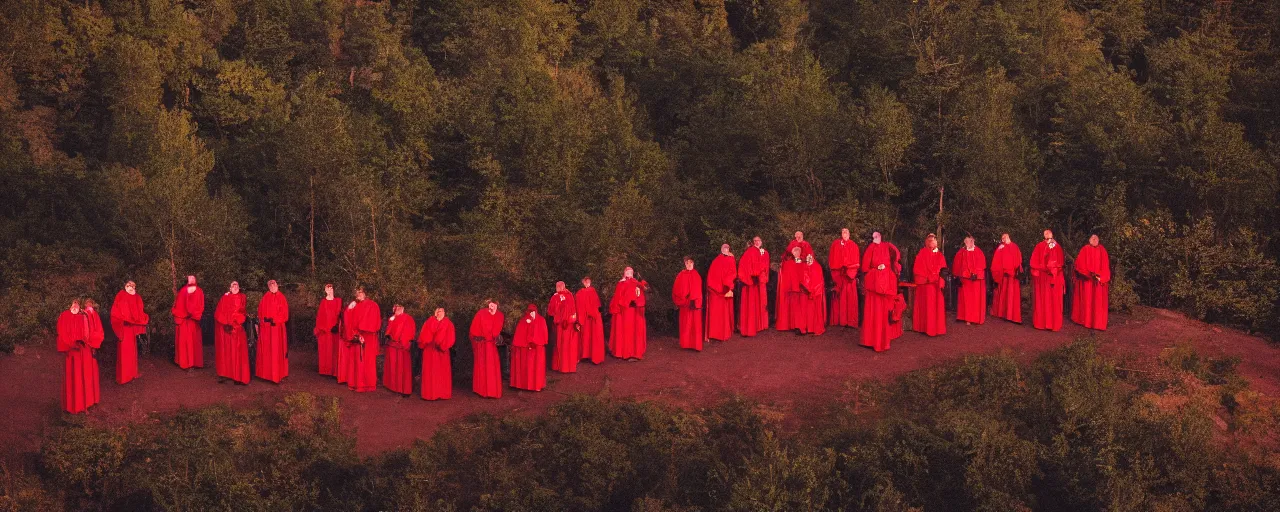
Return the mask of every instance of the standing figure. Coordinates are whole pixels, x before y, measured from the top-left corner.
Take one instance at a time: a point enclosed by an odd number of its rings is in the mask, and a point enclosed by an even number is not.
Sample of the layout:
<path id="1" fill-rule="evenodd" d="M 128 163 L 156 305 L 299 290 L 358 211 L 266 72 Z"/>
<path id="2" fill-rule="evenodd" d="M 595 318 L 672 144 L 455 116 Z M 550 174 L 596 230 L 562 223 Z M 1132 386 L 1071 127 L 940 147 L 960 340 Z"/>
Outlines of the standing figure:
<path id="1" fill-rule="evenodd" d="M 100 347 L 103 336 L 100 319 L 96 321 L 97 329 L 90 315 L 96 316 L 96 312 L 91 313 L 81 309 L 81 300 L 74 300 L 68 309 L 60 314 L 56 325 L 57 339 L 57 350 L 65 354 L 64 371 L 64 379 L 62 389 L 62 403 L 64 410 L 73 414 L 83 412 L 100 401 L 99 367 L 93 351 Z"/>
<path id="2" fill-rule="evenodd" d="M 268 292 L 263 295 L 258 308 L 259 334 L 255 365 L 255 376 L 276 383 L 288 376 L 288 344 L 286 324 L 289 318 L 289 307 L 285 295 L 281 293 L 275 280 L 268 280 Z"/>
<path id="3" fill-rule="evenodd" d="M 702 278 L 694 267 L 694 263 L 692 257 L 686 255 L 683 259 L 684 269 L 676 277 L 672 290 L 672 300 L 678 311 L 679 344 L 681 348 L 701 351 L 703 347 L 703 314 Z"/>
<path id="4" fill-rule="evenodd" d="M 597 365 L 603 363 L 605 352 L 605 343 L 601 310 L 601 302 L 596 289 L 592 287 L 592 280 L 588 275 L 581 280 L 582 288 L 576 292 L 574 299 L 578 318 L 575 328 L 579 335 L 579 343 L 581 352 L 580 359 L 588 360 Z"/>
<path id="5" fill-rule="evenodd" d="M 377 389 L 377 357 L 379 353 L 378 333 L 381 329 L 381 314 L 379 305 L 375 301 L 368 299 L 364 287 L 357 287 L 354 301 L 348 304 L 343 314 L 343 337 L 346 351 L 345 360 L 346 368 L 339 372 L 340 377 L 345 375 L 348 388 L 357 392 L 369 392 Z"/>
<path id="6" fill-rule="evenodd" d="M 1061 330 L 1063 319 L 1063 303 L 1065 292 L 1065 279 L 1063 273 L 1065 255 L 1062 248 L 1053 237 L 1052 231 L 1044 230 L 1044 241 L 1037 244 L 1032 253 L 1030 262 L 1033 285 L 1033 326 L 1037 329 L 1056 331 Z"/>
<path id="7" fill-rule="evenodd" d="M 646 285 L 635 278 L 634 270 L 630 267 L 625 267 L 623 277 L 617 284 L 610 302 L 611 326 L 609 344 L 611 353 L 615 358 L 631 360 L 643 359 L 647 346 L 647 328 L 645 316 L 646 298 L 645 291 Z"/>
<path id="8" fill-rule="evenodd" d="M 218 377 L 228 379 L 239 384 L 248 384 L 250 380 L 250 371 L 247 335 L 244 329 L 244 323 L 247 318 L 247 297 L 241 292 L 238 282 L 233 281 L 216 306 L 214 319 L 215 368 Z"/>
<path id="9" fill-rule="evenodd" d="M 444 308 L 436 308 L 434 315 L 425 322 L 418 336 L 418 346 L 423 352 L 421 387 L 421 395 L 424 400 L 451 399 L 452 380 L 450 351 L 456 340 L 456 334 L 454 324 L 445 314 Z"/>
<path id="10" fill-rule="evenodd" d="M 947 266 L 945 257 L 939 249 L 937 238 L 933 233 L 926 236 L 925 247 L 916 255 L 913 266 L 913 279 L 917 286 L 914 294 L 912 318 L 914 331 L 923 333 L 929 336 L 938 336 L 946 333 L 945 300 L 942 290 L 945 285 L 940 273 Z"/>
<path id="11" fill-rule="evenodd" d="M 1087 328 L 1105 331 L 1107 327 L 1109 300 L 1109 284 L 1111 277 L 1109 258 L 1106 248 L 1100 244 L 1099 236 L 1095 234 L 1090 236 L 1088 245 L 1082 247 L 1074 263 L 1075 286 L 1073 292 L 1073 305 L 1071 315 L 1072 321 Z"/>
<path id="12" fill-rule="evenodd" d="M 498 353 L 497 346 L 505 320 L 504 314 L 498 311 L 498 302 L 491 300 L 486 300 L 486 307 L 476 312 L 471 323 L 469 333 L 472 344 L 474 362 L 473 373 L 473 391 L 483 398 L 501 398 L 502 389 L 501 364 Z"/>
<path id="13" fill-rule="evenodd" d="M 841 237 L 834 241 L 829 252 L 828 264 L 835 289 L 831 306 L 830 325 L 835 326 L 856 327 L 858 323 L 858 291 L 856 285 L 856 277 L 860 267 L 860 248 L 850 237 L 850 230 L 845 228 L 841 230 Z"/>
<path id="14" fill-rule="evenodd" d="M 705 333 L 704 338 L 724 341 L 728 339 L 734 330 L 734 287 L 737 280 L 736 261 L 729 244 L 722 244 L 719 255 L 714 259 L 708 271 L 706 280 L 707 294 L 705 305 Z"/>
<path id="15" fill-rule="evenodd" d="M 892 339 L 901 333 L 901 313 L 897 314 L 896 328 L 890 324 L 900 296 L 898 289 L 898 276 L 901 271 L 901 253 L 893 244 L 883 241 L 881 233 L 875 231 L 872 235 L 872 242 L 865 248 L 861 262 L 864 271 L 863 282 L 864 294 L 861 339 L 861 344 L 872 348 L 878 352 L 888 350 Z M 900 306 L 905 310 L 905 300 Z"/>
<path id="16" fill-rule="evenodd" d="M 136 282 L 127 281 L 123 290 L 117 293 L 113 302 L 110 313 L 110 324 L 118 340 L 116 360 L 116 380 L 118 384 L 125 384 L 138 377 L 138 354 L 139 338 L 146 335 L 149 316 L 145 313 L 143 300 L 136 290 Z"/>
<path id="17" fill-rule="evenodd" d="M 781 332 L 799 329 L 805 322 L 805 306 L 808 295 L 802 284 L 807 271 L 804 262 L 803 247 L 793 243 L 789 251 L 790 257 L 784 258 L 779 267 L 778 275 L 777 296 L 777 316 L 775 320 L 775 329 Z"/>
<path id="18" fill-rule="evenodd" d="M 184 370 L 203 367 L 203 354 L 202 335 L 200 323 L 205 305 L 203 291 L 197 286 L 195 276 L 189 275 L 187 279 L 187 285 L 178 290 L 171 312 L 176 325 L 175 334 L 175 363 Z"/>
<path id="19" fill-rule="evenodd" d="M 1021 284 L 1018 279 L 1023 270 L 1022 254 L 1019 247 L 1012 242 L 1009 233 L 1004 233 L 1001 238 L 1001 242 L 994 251 L 991 264 L 991 273 L 996 286 L 991 307 L 991 315 L 1017 323 L 1022 323 L 1021 312 L 1022 308 L 1021 295 Z"/>
<path id="20" fill-rule="evenodd" d="M 986 315 L 986 298 L 987 294 L 986 267 L 986 258 L 981 249 L 976 247 L 974 238 L 968 235 L 964 240 L 964 245 L 954 256 L 952 268 L 953 276 L 960 281 L 957 300 L 957 321 L 963 321 L 967 324 L 984 324 Z"/>
<path id="21" fill-rule="evenodd" d="M 342 309 L 341 299 L 335 296 L 335 291 L 333 285 L 327 283 L 324 288 L 325 296 L 319 303 L 313 332 L 317 340 L 318 370 L 320 375 L 336 376 L 340 367 L 339 361 L 340 347 L 340 321 Z M 345 382 L 344 378 L 338 382 Z"/>
<path id="22" fill-rule="evenodd" d="M 523 317 L 518 321 L 512 341 L 510 386 L 514 388 L 531 391 L 541 391 L 546 386 L 546 354 L 545 347 L 548 341 L 547 323 L 543 319 L 538 317 L 536 304 L 529 304 Z"/>
<path id="23" fill-rule="evenodd" d="M 758 236 L 753 238 L 751 244 L 745 249 L 738 265 L 738 279 L 743 283 L 739 307 L 738 331 L 744 337 L 754 337 L 758 332 L 768 329 L 769 321 L 767 306 L 767 286 L 770 270 L 770 255 L 762 246 L 762 240 Z"/>
<path id="24" fill-rule="evenodd" d="M 579 345 L 579 329 L 577 308 L 574 294 L 568 290 L 567 286 L 562 280 L 556 284 L 556 293 L 552 295 L 549 301 L 547 312 L 555 327 L 555 342 L 551 365 L 553 370 L 563 373 L 574 373 L 583 351 Z"/>
<path id="25" fill-rule="evenodd" d="M 393 392 L 408 396 L 412 394 L 413 375 L 412 370 L 413 364 L 410 352 L 410 346 L 416 334 L 416 322 L 410 315 L 406 314 L 401 304 L 393 304 L 393 314 L 388 320 L 385 332 L 388 343 L 383 372 L 383 385 Z"/>
<path id="26" fill-rule="evenodd" d="M 820 335 L 825 332 L 827 313 L 826 291 L 824 273 L 821 265 L 817 264 L 813 254 L 809 254 L 805 259 L 804 270 L 802 285 L 804 291 L 803 316 L 803 322 L 799 327 L 800 333 L 807 334 Z"/>

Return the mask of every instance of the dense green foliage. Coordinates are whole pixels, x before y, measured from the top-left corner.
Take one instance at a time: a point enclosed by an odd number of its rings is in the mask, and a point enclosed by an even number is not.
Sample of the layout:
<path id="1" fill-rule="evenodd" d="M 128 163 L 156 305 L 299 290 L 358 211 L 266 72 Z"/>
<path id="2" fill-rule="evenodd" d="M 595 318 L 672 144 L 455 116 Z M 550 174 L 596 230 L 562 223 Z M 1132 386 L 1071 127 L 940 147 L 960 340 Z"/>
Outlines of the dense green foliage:
<path id="1" fill-rule="evenodd" d="M 1006 356 L 973 357 L 906 375 L 886 386 L 863 386 L 859 404 L 835 404 L 831 418 L 798 435 L 783 433 L 778 412 L 740 399 L 696 411 L 656 404 L 573 397 L 536 418 L 482 416 L 446 426 L 425 442 L 368 459 L 357 457 L 351 433 L 341 430 L 336 403 L 298 394 L 262 410 L 235 411 L 223 406 L 177 413 L 117 429 L 66 424 L 53 430 L 40 455 L 40 479 L 7 473 L 0 502 L 19 510 L 63 506 L 76 510 L 608 510 L 659 511 L 727 510 L 831 510 L 1264 511 L 1280 507 L 1280 475 L 1273 444 L 1251 445 L 1244 441 L 1276 427 L 1280 411 L 1273 400 L 1261 405 L 1234 372 L 1234 360 L 1205 360 L 1183 347 L 1169 352 L 1160 371 L 1142 374 L 1118 368 L 1087 343 L 1074 343 L 1023 365 Z"/>
<path id="2" fill-rule="evenodd" d="M 820 247 L 847 225 L 861 238 L 876 227 L 908 250 L 940 225 L 946 234 L 973 233 L 989 251 L 1000 231 L 1010 231 L 1028 254 L 1042 227 L 1054 228 L 1071 251 L 1096 231 L 1115 257 L 1117 306 L 1141 302 L 1183 309 L 1206 319 L 1274 330 L 1280 286 L 1277 195 L 1280 7 L 1271 1 L 843 0 L 10 0 L 0 3 L 0 236 L 0 348 L 41 335 L 61 303 L 77 292 L 107 297 L 129 275 L 158 312 L 181 274 L 198 273 L 215 298 L 233 277 L 252 290 L 273 276 L 314 297 L 321 282 L 336 281 L 345 296 L 357 281 L 376 287 L 380 298 L 470 311 L 483 295 L 501 297 L 511 310 L 589 272 L 604 286 L 628 263 L 660 285 L 677 270 L 682 252 L 709 258 L 724 241 L 739 247 L 757 233 L 774 249 L 800 228 Z M 936 207 L 945 186 L 945 213 Z"/>

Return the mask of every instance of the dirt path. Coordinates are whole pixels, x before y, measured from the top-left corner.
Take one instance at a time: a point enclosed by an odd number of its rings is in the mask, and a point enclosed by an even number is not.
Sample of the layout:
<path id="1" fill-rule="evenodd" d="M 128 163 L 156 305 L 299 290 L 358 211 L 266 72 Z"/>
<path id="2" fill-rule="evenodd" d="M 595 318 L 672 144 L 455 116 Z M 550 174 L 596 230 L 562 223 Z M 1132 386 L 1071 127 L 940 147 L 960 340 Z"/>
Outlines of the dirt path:
<path id="1" fill-rule="evenodd" d="M 160 357 L 145 358 L 141 363 L 142 378 L 123 387 L 113 382 L 113 369 L 103 368 L 102 403 L 91 410 L 90 421 L 114 424 L 144 420 L 148 414 L 224 402 L 239 406 L 272 401 L 286 393 L 299 391 L 340 398 L 346 423 L 357 430 L 359 450 L 367 454 L 410 444 L 414 439 L 428 437 L 439 425 L 474 413 L 525 414 L 540 412 L 570 394 L 606 392 L 613 397 L 655 399 L 682 405 L 706 405 L 735 393 L 771 404 L 793 418 L 819 411 L 852 380 L 882 379 L 968 354 L 1010 353 L 1024 359 L 1091 333 L 1069 322 L 1062 332 L 1052 333 L 996 320 L 980 327 L 950 323 L 948 335 L 932 339 L 909 332 L 887 352 L 877 353 L 857 345 L 857 330 L 836 328 L 817 338 L 772 332 L 712 344 L 700 353 L 679 350 L 673 338 L 652 339 L 645 361 L 625 362 L 609 358 L 600 366 L 585 364 L 573 375 L 548 374 L 548 390 L 538 393 L 505 390 L 501 400 L 481 400 L 466 387 L 456 386 L 453 400 L 436 402 L 401 397 L 383 389 L 370 393 L 354 393 L 315 372 L 315 353 L 300 349 L 292 354 L 290 377 L 279 386 L 255 379 L 249 386 L 219 384 L 212 367 L 186 373 Z M 1239 370 L 1257 390 L 1273 395 L 1280 394 L 1280 350 L 1259 338 L 1229 329 L 1219 329 L 1164 310 L 1143 310 L 1133 316 L 1115 315 L 1111 331 L 1098 334 L 1105 352 L 1151 365 L 1164 348 L 1187 341 L 1205 356 L 1234 355 L 1242 358 Z M 6 460 L 15 460 L 38 449 L 43 431 L 60 415 L 59 398 L 63 360 L 51 344 L 0 358 L 0 443 Z M 206 361 L 213 361 L 211 343 L 207 348 Z"/>

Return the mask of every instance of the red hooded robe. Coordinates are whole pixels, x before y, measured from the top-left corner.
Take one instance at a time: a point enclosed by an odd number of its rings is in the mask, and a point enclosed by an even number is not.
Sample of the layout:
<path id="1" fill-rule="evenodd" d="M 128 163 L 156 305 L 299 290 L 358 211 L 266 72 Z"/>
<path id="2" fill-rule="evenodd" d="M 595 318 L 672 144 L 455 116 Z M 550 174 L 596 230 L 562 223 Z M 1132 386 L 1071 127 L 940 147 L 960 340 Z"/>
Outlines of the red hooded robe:
<path id="1" fill-rule="evenodd" d="M 137 337 L 145 333 L 150 317 L 145 313 L 143 301 L 139 294 L 130 294 L 122 289 L 115 297 L 110 312 L 110 324 L 113 331 L 119 340 L 116 358 L 116 381 L 120 384 L 128 383 L 139 376 L 138 369 L 138 352 Z"/>
<path id="2" fill-rule="evenodd" d="M 343 357 L 346 368 L 339 371 L 339 381 L 345 375 L 348 388 L 358 392 L 367 392 L 377 390 L 377 358 L 379 351 L 378 333 L 381 329 L 381 314 L 379 305 L 371 299 L 360 301 L 352 301 L 343 312 L 343 337 L 347 354 Z"/>
<path id="3" fill-rule="evenodd" d="M 448 317 L 438 321 L 433 314 L 424 324 L 418 338 L 418 344 L 423 352 L 421 387 L 422 399 L 429 400 L 450 399 L 452 386 L 450 351 L 456 340 L 455 326 Z"/>
<path id="4" fill-rule="evenodd" d="M 1056 331 L 1061 330 L 1063 319 L 1063 300 L 1065 292 L 1065 282 L 1063 271 L 1065 256 L 1061 244 L 1056 244 L 1050 248 L 1047 241 L 1041 241 L 1033 250 L 1030 262 L 1034 293 L 1033 326 L 1037 329 Z"/>
<path id="5" fill-rule="evenodd" d="M 803 288 L 805 292 L 803 323 L 800 327 L 800 332 L 807 334 L 821 335 L 825 332 L 827 313 L 827 305 L 824 272 L 821 266 L 815 262 L 806 262 L 803 266 L 805 274 L 803 278 Z"/>
<path id="6" fill-rule="evenodd" d="M 489 398 L 500 398 L 502 391 L 501 363 L 499 359 L 497 345 L 505 320 L 504 314 L 499 311 L 490 313 L 487 307 L 476 312 L 471 323 L 469 334 L 472 344 L 474 362 L 473 373 L 473 391 L 482 397 Z"/>
<path id="7" fill-rule="evenodd" d="M 574 294 L 566 289 L 551 296 L 547 308 L 547 314 L 553 322 L 555 330 L 555 343 L 553 350 L 551 366 L 553 370 L 563 373 L 575 373 L 582 354 L 582 349 L 579 344 L 580 334 L 578 330 L 578 313 Z"/>
<path id="8" fill-rule="evenodd" d="M 959 283 L 957 302 L 957 320 L 979 324 L 984 324 L 986 315 L 986 297 L 987 293 L 986 268 L 986 256 L 976 245 L 972 250 L 963 247 L 955 254 L 952 267 L 953 275 Z"/>
<path id="9" fill-rule="evenodd" d="M 64 376 L 62 391 L 62 403 L 64 410 L 72 414 L 83 412 L 100 401 L 99 367 L 93 351 L 101 346 L 103 335 L 100 318 L 95 321 L 96 313 L 83 310 L 75 315 L 68 310 L 61 313 L 57 322 L 57 351 L 65 353 Z"/>
<path id="10" fill-rule="evenodd" d="M 640 282 L 634 278 L 624 278 L 618 282 L 610 302 L 611 324 L 611 333 L 609 341 L 610 351 L 613 357 L 624 359 L 643 359 L 647 346 L 647 329 L 644 311 L 646 303 L 646 296 Z"/>
<path id="11" fill-rule="evenodd" d="M 705 322 L 704 326 L 706 338 L 724 341 L 730 337 L 734 329 L 734 297 L 725 297 L 726 293 L 733 292 L 737 278 L 735 256 L 721 254 L 714 259 L 709 269 L 706 280 L 707 296 L 705 304 Z"/>
<path id="12" fill-rule="evenodd" d="M 1021 284 L 1018 280 L 1018 276 L 1023 270 L 1022 255 L 1018 246 L 1014 243 L 1006 244 L 1001 243 L 993 254 L 991 265 L 991 273 L 996 285 L 991 307 L 991 315 L 1018 323 L 1022 322 Z"/>
<path id="13" fill-rule="evenodd" d="M 390 316 L 386 329 L 388 344 L 384 361 L 383 380 L 383 385 L 393 392 L 408 396 L 412 394 L 413 389 L 412 359 L 410 353 L 410 348 L 416 333 L 416 323 L 412 316 L 404 314 Z"/>
<path id="14" fill-rule="evenodd" d="M 1080 251 L 1074 263 L 1075 286 L 1073 290 L 1073 298 L 1071 316 L 1072 321 L 1087 328 L 1106 331 L 1108 318 L 1110 271 L 1109 256 L 1105 247 L 1100 244 L 1097 246 L 1085 245 Z"/>
<path id="15" fill-rule="evenodd" d="M 828 263 L 835 288 L 831 306 L 830 319 L 830 325 L 837 326 L 856 327 L 858 323 L 858 293 L 856 285 L 856 277 L 860 267 L 860 250 L 855 241 L 838 238 L 832 244 L 829 254 Z"/>
<path id="16" fill-rule="evenodd" d="M 546 347 L 548 339 L 547 323 L 543 317 L 533 315 L 537 309 L 535 305 L 531 304 L 526 308 L 526 314 L 518 321 L 512 341 L 512 347 L 510 384 L 513 388 L 532 391 L 541 391 L 546 385 Z"/>
<path id="17" fill-rule="evenodd" d="M 768 329 L 769 321 L 767 306 L 767 287 L 770 271 L 770 255 L 766 250 L 752 246 L 745 249 L 738 263 L 738 278 L 743 284 L 740 291 L 738 330 L 743 337 L 754 337 L 758 332 Z"/>
<path id="18" fill-rule="evenodd" d="M 268 292 L 263 295 L 258 308 L 259 328 L 259 337 L 256 351 L 255 376 L 276 383 L 288 376 L 288 345 L 286 324 L 289 318 L 289 309 L 287 299 L 282 292 Z"/>
<path id="19" fill-rule="evenodd" d="M 243 326 L 247 316 L 246 305 L 247 301 L 245 294 L 225 292 L 215 309 L 215 328 L 214 333 L 215 355 L 215 369 L 218 376 L 230 379 L 241 384 L 248 384 L 250 380 L 250 369 L 247 336 Z"/>
<path id="20" fill-rule="evenodd" d="M 676 277 L 672 290 L 672 300 L 678 311 L 679 343 L 681 348 L 701 351 L 703 347 L 704 336 L 703 327 L 703 313 L 702 278 L 696 270 L 682 270 Z"/>
<path id="21" fill-rule="evenodd" d="M 202 335 L 200 323 L 205 305 L 203 291 L 195 284 L 183 286 L 177 293 L 171 312 L 176 325 L 175 334 L 175 362 L 181 369 L 198 368 L 203 368 L 203 352 Z"/>
<path id="22" fill-rule="evenodd" d="M 317 312 L 315 326 L 313 332 L 317 340 L 318 364 L 319 374 L 333 376 L 337 374 L 338 363 L 341 345 L 340 338 L 340 322 L 342 307 L 342 300 L 336 296 L 332 299 L 321 299 Z"/>
<path id="23" fill-rule="evenodd" d="M 596 365 L 603 363 L 605 352 L 605 343 L 601 311 L 601 303 L 595 287 L 583 287 L 575 293 L 575 305 L 578 316 L 579 343 L 581 352 L 580 359 L 588 359 Z"/>
<path id="24" fill-rule="evenodd" d="M 888 350 L 892 339 L 897 337 L 890 325 L 891 315 L 895 308 L 895 299 L 899 296 L 898 287 L 898 275 L 901 271 L 901 253 L 892 243 L 883 242 L 869 244 L 864 251 L 861 262 L 864 273 L 863 282 L 864 293 L 861 340 L 862 345 L 871 347 L 878 352 Z M 898 323 L 897 334 L 900 334 L 901 324 Z M 884 269 L 878 269 L 882 264 Z"/>

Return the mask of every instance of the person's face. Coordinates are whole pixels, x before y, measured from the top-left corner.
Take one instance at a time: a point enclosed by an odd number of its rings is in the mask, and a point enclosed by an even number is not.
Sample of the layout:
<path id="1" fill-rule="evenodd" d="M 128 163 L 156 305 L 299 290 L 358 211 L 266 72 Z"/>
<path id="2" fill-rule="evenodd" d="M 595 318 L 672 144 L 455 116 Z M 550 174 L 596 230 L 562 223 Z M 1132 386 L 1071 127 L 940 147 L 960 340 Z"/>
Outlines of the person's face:
<path id="1" fill-rule="evenodd" d="M 754 237 L 753 240 L 753 246 L 757 248 L 763 247 L 762 246 L 762 239 L 759 237 Z"/>
<path id="2" fill-rule="evenodd" d="M 81 306 L 79 301 L 73 301 L 70 306 L 70 311 L 74 314 L 78 314 L 81 310 Z"/>
<path id="3" fill-rule="evenodd" d="M 1001 237 L 1001 242 L 1004 244 L 1010 244 L 1011 242 L 1011 238 L 1009 234 L 1008 233 L 1004 233 Z"/>
<path id="4" fill-rule="evenodd" d="M 229 288 L 231 293 L 233 294 L 237 294 L 240 292 L 240 288 L 238 282 L 232 282 Z"/>
<path id="5" fill-rule="evenodd" d="M 274 282 L 272 282 L 268 284 L 269 292 L 274 293 L 278 292 L 278 284 Z"/>
<path id="6" fill-rule="evenodd" d="M 530 310 L 529 313 L 530 318 L 536 318 L 537 316 L 537 311 L 535 310 Z"/>
<path id="7" fill-rule="evenodd" d="M 356 293 L 356 300 L 358 301 L 362 301 L 366 299 L 366 294 L 364 290 L 358 290 Z"/>
<path id="8" fill-rule="evenodd" d="M 591 279 L 584 279 L 583 278 L 582 283 L 584 287 L 591 287 L 591 283 L 592 283 Z"/>
<path id="9" fill-rule="evenodd" d="M 556 284 L 556 288 L 557 292 L 561 292 L 566 291 L 567 288 L 565 283 L 563 282 L 557 282 Z"/>
<path id="10" fill-rule="evenodd" d="M 933 249 L 937 247 L 937 242 L 936 238 L 928 238 L 926 242 L 926 246 L 931 249 Z"/>
<path id="11" fill-rule="evenodd" d="M 847 241 L 850 239 L 850 231 L 846 228 L 841 230 L 841 239 Z"/>
<path id="12" fill-rule="evenodd" d="M 791 252 L 795 258 L 799 259 L 802 251 L 800 247 L 794 247 Z"/>
<path id="13" fill-rule="evenodd" d="M 488 306 L 488 309 L 491 314 L 496 313 L 498 308 L 498 304 L 495 302 L 490 302 Z"/>
<path id="14" fill-rule="evenodd" d="M 392 309 L 395 315 L 400 315 L 404 314 L 404 310 L 403 306 L 396 306 Z"/>
<path id="15" fill-rule="evenodd" d="M 1049 240 L 1053 238 L 1053 234 L 1051 230 L 1045 230 L 1043 233 L 1043 237 L 1045 240 Z"/>
<path id="16" fill-rule="evenodd" d="M 974 242 L 973 238 L 966 238 L 964 241 L 966 248 L 971 249 L 974 247 Z"/>
<path id="17" fill-rule="evenodd" d="M 1090 239 L 1089 240 L 1089 245 L 1095 247 L 1099 245 L 1100 244 L 1100 240 L 1098 236 L 1096 235 L 1091 235 Z"/>
<path id="18" fill-rule="evenodd" d="M 136 284 L 133 282 L 129 282 L 125 285 L 124 289 L 127 293 L 131 295 L 136 294 Z"/>
<path id="19" fill-rule="evenodd" d="M 326 285 L 325 290 L 326 297 L 331 298 L 333 298 L 335 292 L 333 287 L 331 286 L 327 286 Z"/>
<path id="20" fill-rule="evenodd" d="M 196 285 L 196 280 L 195 276 L 191 275 L 190 275 L 188 276 L 187 277 L 187 284 L 188 286 L 192 286 Z"/>
<path id="21" fill-rule="evenodd" d="M 627 278 L 633 278 L 634 276 L 634 270 L 629 267 L 624 270 L 624 277 Z"/>
<path id="22" fill-rule="evenodd" d="M 729 244 L 722 244 L 721 249 L 721 251 L 720 251 L 722 255 L 729 255 L 731 250 L 731 248 Z"/>
<path id="23" fill-rule="evenodd" d="M 443 320 L 445 316 L 445 310 L 442 308 L 437 308 L 435 311 L 434 315 L 437 320 Z"/>
<path id="24" fill-rule="evenodd" d="M 877 244 L 882 242 L 882 237 L 881 233 L 877 232 L 873 232 L 872 237 L 872 241 Z"/>
<path id="25" fill-rule="evenodd" d="M 803 241 L 804 237 L 803 232 L 799 231 L 798 231 L 794 233 L 794 239 L 797 241 Z"/>
<path id="26" fill-rule="evenodd" d="M 684 266 L 686 270 L 693 270 L 694 264 L 692 260 L 684 260 Z"/>

